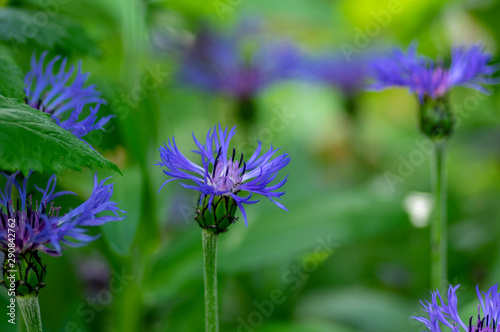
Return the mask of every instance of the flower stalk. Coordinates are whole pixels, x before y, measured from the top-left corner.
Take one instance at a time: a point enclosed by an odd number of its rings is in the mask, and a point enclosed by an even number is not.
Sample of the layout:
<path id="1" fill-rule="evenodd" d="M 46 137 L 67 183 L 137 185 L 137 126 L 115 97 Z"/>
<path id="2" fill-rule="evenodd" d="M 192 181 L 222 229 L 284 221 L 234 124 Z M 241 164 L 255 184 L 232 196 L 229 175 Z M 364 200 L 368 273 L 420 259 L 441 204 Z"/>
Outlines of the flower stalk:
<path id="1" fill-rule="evenodd" d="M 40 310 L 38 301 L 38 297 L 35 295 L 30 295 L 26 296 L 17 296 L 17 301 L 18 305 L 21 310 L 22 315 L 26 325 L 27 332 L 42 332 L 42 327 Z"/>
<path id="2" fill-rule="evenodd" d="M 214 233 L 213 231 L 206 229 L 202 229 L 202 238 L 204 261 L 204 283 L 205 305 L 205 328 L 206 332 L 219 332 L 218 313 L 217 277 L 217 259 L 218 237 L 218 233 Z"/>
<path id="3" fill-rule="evenodd" d="M 431 289 L 445 289 L 447 277 L 447 234 L 446 211 L 446 171 L 445 167 L 446 149 L 446 145 L 445 141 L 435 141 L 434 155 L 432 168 L 433 170 L 433 179 L 435 195 L 435 214 L 433 222 L 431 226 Z"/>

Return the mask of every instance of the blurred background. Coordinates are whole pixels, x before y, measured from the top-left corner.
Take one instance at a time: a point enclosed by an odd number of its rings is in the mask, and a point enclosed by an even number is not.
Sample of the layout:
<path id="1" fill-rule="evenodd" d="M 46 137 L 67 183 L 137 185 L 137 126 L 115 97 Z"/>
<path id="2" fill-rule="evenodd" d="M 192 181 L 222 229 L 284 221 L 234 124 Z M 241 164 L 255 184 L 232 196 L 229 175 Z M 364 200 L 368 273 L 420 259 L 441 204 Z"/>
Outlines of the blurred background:
<path id="1" fill-rule="evenodd" d="M 481 42 L 496 57 L 500 40 L 499 2 L 490 0 L 355 1 L 299 0 L 276 1 L 252 0 L 170 0 L 166 1 L 76 0 L 3 0 L 0 10 L 0 39 L 23 69 L 29 71 L 31 54 L 39 55 L 44 51 L 68 57 L 70 64 L 82 60 L 82 67 L 109 103 L 100 107 L 101 116 L 115 114 L 104 132 L 95 132 L 83 138 L 122 169 L 123 176 L 99 169 L 99 177 L 113 176 L 115 200 L 128 212 L 125 221 L 110 223 L 92 231 L 103 236 L 84 248 L 68 248 L 61 257 L 42 256 L 48 267 L 46 286 L 39 295 L 44 331 L 203 331 L 204 321 L 201 231 L 192 218 L 197 195 L 174 182 L 157 191 L 168 178 L 155 163 L 159 158 L 158 148 L 173 135 L 184 154 L 196 162 L 192 132 L 200 139 L 216 124 L 239 127 L 232 145 L 248 156 L 260 139 L 264 148 L 281 147 L 293 158 L 281 177 L 290 174 L 282 201 L 289 213 L 266 200 L 247 208 L 248 229 L 241 219 L 219 238 L 219 287 L 221 331 L 394 332 L 424 330 L 424 326 L 408 317 L 424 314 L 418 300 L 429 299 L 429 221 L 432 216 L 429 144 L 417 130 L 418 100 L 402 88 L 372 93 L 363 90 L 367 61 L 395 47 L 406 49 L 411 42 L 418 41 L 420 53 L 448 62 L 451 46 Z M 486 97 L 468 89 L 455 88 L 450 96 L 459 124 L 450 142 L 448 158 L 449 283 L 460 284 L 459 303 L 464 320 L 477 313 L 476 284 L 485 291 L 500 279 L 499 245 L 500 144 L 500 94 L 495 86 L 493 94 Z M 58 179 L 59 189 L 77 192 L 79 196 L 58 199 L 63 211 L 86 199 L 91 192 L 93 171 L 65 172 Z M 15 331 L 5 318 L 0 320 L 0 331 Z M 7 291 L 0 291 L 0 308 L 8 305 Z M 44 182 L 49 175 L 33 175 L 33 183 Z"/>

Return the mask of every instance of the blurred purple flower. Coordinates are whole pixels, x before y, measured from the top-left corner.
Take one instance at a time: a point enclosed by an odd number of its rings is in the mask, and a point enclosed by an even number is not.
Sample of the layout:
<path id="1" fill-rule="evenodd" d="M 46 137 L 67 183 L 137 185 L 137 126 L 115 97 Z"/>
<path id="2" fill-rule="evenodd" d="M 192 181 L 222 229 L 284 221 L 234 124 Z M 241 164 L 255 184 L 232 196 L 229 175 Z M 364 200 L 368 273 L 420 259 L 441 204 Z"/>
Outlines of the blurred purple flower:
<path id="1" fill-rule="evenodd" d="M 475 316 L 470 316 L 467 326 L 459 316 L 457 308 L 457 300 L 456 291 L 460 285 L 454 287 L 450 285 L 448 290 L 447 299 L 447 304 L 445 304 L 438 290 L 431 292 L 432 298 L 431 304 L 427 301 L 421 302 L 424 308 L 424 311 L 428 313 L 429 318 L 419 317 L 410 317 L 425 324 L 430 332 L 442 332 L 441 326 L 444 325 L 454 332 L 462 331 L 469 332 L 499 332 L 500 330 L 498 323 L 500 316 L 500 295 L 497 290 L 497 285 L 492 286 L 487 293 L 480 292 L 477 286 L 476 290 L 479 301 L 480 307 L 483 313 L 482 319 L 479 313 L 476 321 Z"/>
<path id="2" fill-rule="evenodd" d="M 280 198 L 285 192 L 276 192 L 286 183 L 288 175 L 276 185 L 268 185 L 277 178 L 278 172 L 289 163 L 290 157 L 286 153 L 271 159 L 279 149 L 271 148 L 260 157 L 261 141 L 256 150 L 248 160 L 244 161 L 243 153 L 238 159 L 234 147 L 231 154 L 228 150 L 230 141 L 235 133 L 235 126 L 228 133 L 228 128 L 222 130 L 220 124 L 208 132 L 205 144 L 202 144 L 192 135 L 198 149 L 192 151 L 201 156 L 202 167 L 189 160 L 179 151 L 174 138 L 159 149 L 161 160 L 156 165 L 167 168 L 163 172 L 167 175 L 172 177 L 163 184 L 160 189 L 167 183 L 174 180 L 191 180 L 195 185 L 181 184 L 184 188 L 198 190 L 201 194 L 199 201 L 200 206 L 205 197 L 209 198 L 208 206 L 211 207 L 214 196 L 230 196 L 241 210 L 247 226 L 246 214 L 243 204 L 254 204 L 260 200 L 250 200 L 253 194 L 259 194 L 269 199 L 282 209 L 287 210 L 283 205 L 275 200 Z M 250 194 L 244 198 L 237 195 L 243 190 Z"/>
<path id="3" fill-rule="evenodd" d="M 396 48 L 390 56 L 373 61 L 371 65 L 372 75 L 375 81 L 370 87 L 375 90 L 381 90 L 393 86 L 399 86 L 408 87 L 412 93 L 416 93 L 423 104 L 424 95 L 437 100 L 446 95 L 454 86 L 463 86 L 475 89 L 485 94 L 490 92 L 482 85 L 488 85 L 500 83 L 498 79 L 489 77 L 497 71 L 498 67 L 488 64 L 492 58 L 490 54 L 485 52 L 482 45 L 478 44 L 467 47 L 457 47 L 452 50 L 451 65 L 447 66 L 417 54 L 417 44 L 411 44 L 406 53 Z"/>
<path id="4" fill-rule="evenodd" d="M 317 56 L 312 56 L 308 59 L 304 60 L 301 70 L 300 77 L 312 82 L 316 82 L 322 84 L 334 87 L 340 91 L 346 96 L 351 97 L 355 95 L 364 88 L 368 73 L 368 61 L 366 58 L 358 57 L 348 60 L 343 56 L 339 54 L 333 54 L 325 53 Z"/>
<path id="5" fill-rule="evenodd" d="M 256 45 L 254 51 L 247 55 L 244 51 L 244 43 L 253 32 L 251 27 L 245 26 L 236 29 L 232 34 L 226 35 L 220 34 L 209 28 L 205 27 L 200 30 L 192 47 L 187 51 L 179 71 L 179 79 L 184 83 L 208 92 L 225 94 L 239 100 L 245 100 L 250 99 L 275 82 L 286 79 L 291 78 L 298 62 L 299 56 L 298 49 L 288 42 L 269 42 Z"/>
<path id="6" fill-rule="evenodd" d="M 31 172 L 20 184 L 16 179 L 19 171 L 11 175 L 1 174 L 8 179 L 3 192 L 0 188 L 0 250 L 4 251 L 8 249 L 9 240 L 12 236 L 9 220 L 14 219 L 14 229 L 15 233 L 14 242 L 16 255 L 29 251 L 37 250 L 53 256 L 58 256 L 62 254 L 61 243 L 71 246 L 82 246 L 100 237 L 88 235 L 85 226 L 97 226 L 112 221 L 124 219 L 124 217 L 119 217 L 118 212 L 122 212 L 111 199 L 113 192 L 113 184 L 105 184 L 106 179 L 98 182 L 96 173 L 94 177 L 94 188 L 89 199 L 76 208 L 61 216 L 59 214 L 59 208 L 54 207 L 54 199 L 60 196 L 74 193 L 67 191 L 55 193 L 56 181 L 56 176 L 52 175 L 49 179 L 45 190 L 34 186 L 42 195 L 40 202 L 33 203 L 32 196 L 27 194 L 27 185 Z M 18 192 L 18 198 L 11 197 L 14 186 Z M 112 215 L 97 215 L 102 212 L 111 212 Z M 68 238 L 73 238 L 77 242 L 72 242 Z"/>
<path id="7" fill-rule="evenodd" d="M 81 62 L 78 63 L 78 69 L 75 73 L 75 66 L 73 65 L 66 71 L 67 57 L 62 60 L 59 67 L 59 71 L 54 72 L 54 68 L 56 64 L 62 57 L 56 55 L 44 68 L 44 63 L 48 52 L 47 51 L 41 54 L 39 61 L 33 54 L 31 61 L 31 69 L 25 76 L 24 81 L 25 85 L 26 103 L 30 106 L 48 114 L 63 128 L 71 132 L 76 136 L 80 138 L 92 131 L 98 129 L 104 130 L 104 126 L 113 115 L 107 116 L 98 120 L 97 113 L 101 104 L 108 104 L 105 100 L 100 97 L 100 92 L 95 89 L 95 85 L 83 86 L 88 79 L 89 73 L 82 73 L 81 66 Z M 90 114 L 85 118 L 81 120 L 79 119 L 86 105 L 90 105 Z"/>

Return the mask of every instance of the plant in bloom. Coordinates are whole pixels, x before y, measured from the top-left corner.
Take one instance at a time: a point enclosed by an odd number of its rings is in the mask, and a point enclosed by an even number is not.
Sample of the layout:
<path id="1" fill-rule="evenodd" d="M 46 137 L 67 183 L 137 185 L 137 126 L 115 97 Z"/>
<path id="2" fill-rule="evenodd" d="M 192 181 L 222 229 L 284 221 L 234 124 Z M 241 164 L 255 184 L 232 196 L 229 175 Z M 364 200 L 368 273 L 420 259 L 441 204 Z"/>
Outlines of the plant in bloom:
<path id="1" fill-rule="evenodd" d="M 453 49 L 451 53 L 451 61 L 449 65 L 445 65 L 441 62 L 432 60 L 417 54 L 417 47 L 414 43 L 408 49 L 406 53 L 400 50 L 394 50 L 392 55 L 375 60 L 370 65 L 372 76 L 374 80 L 370 87 L 375 90 L 380 90 L 394 86 L 407 87 L 411 93 L 415 93 L 418 97 L 421 106 L 420 119 L 420 126 L 423 133 L 433 139 L 446 138 L 452 133 L 455 121 L 447 100 L 447 95 L 452 88 L 458 86 L 468 87 L 486 94 L 490 92 L 484 85 L 498 84 L 499 80 L 490 76 L 497 71 L 497 66 L 489 64 L 493 56 L 483 50 L 483 45 L 477 44 L 467 47 L 458 47 Z"/>
<path id="2" fill-rule="evenodd" d="M 245 42 L 252 31 L 245 27 L 237 29 L 231 35 L 223 35 L 205 26 L 198 34 L 193 46 L 188 50 L 181 67 L 179 75 L 181 80 L 185 83 L 199 88 L 207 92 L 224 94 L 239 100 L 250 99 L 271 84 L 279 80 L 290 78 L 298 59 L 298 50 L 289 43 L 280 42 L 264 43 L 259 43 L 252 52 L 244 52 Z"/>
<path id="3" fill-rule="evenodd" d="M 477 318 L 473 315 L 464 322 L 459 316 L 457 306 L 457 297 L 456 292 L 460 285 L 454 287 L 450 285 L 448 290 L 447 299 L 447 303 L 445 303 L 438 290 L 430 293 L 432 297 L 431 302 L 421 302 L 428 317 L 410 317 L 425 324 L 429 332 L 440 332 L 449 330 L 455 332 L 461 331 L 470 332 L 500 332 L 500 325 L 498 324 L 500 317 L 500 295 L 498 291 L 497 285 L 492 286 L 486 293 L 480 292 L 477 285 L 476 290 L 479 302 L 479 307 L 482 313 L 478 313 Z"/>
<path id="4" fill-rule="evenodd" d="M 231 34 L 222 34 L 206 26 L 199 31 L 192 47 L 188 48 L 182 60 L 178 76 L 180 81 L 185 84 L 213 94 L 223 95 L 232 99 L 235 103 L 239 119 L 251 123 L 254 119 L 256 111 L 255 100 L 256 96 L 273 84 L 293 77 L 298 65 L 299 51 L 294 45 L 288 42 L 276 41 L 261 41 L 252 43 L 258 34 L 255 27 L 250 24 L 235 27 Z"/>
<path id="5" fill-rule="evenodd" d="M 103 130 L 103 126 L 107 123 L 112 116 L 108 116 L 98 119 L 97 114 L 101 104 L 106 104 L 106 101 L 100 97 L 100 92 L 95 89 L 95 85 L 84 86 L 90 73 L 82 73 L 81 62 L 78 63 L 78 68 L 75 72 L 74 64 L 67 70 L 67 58 L 62 59 L 57 70 L 55 68 L 61 57 L 57 56 L 44 65 L 46 56 L 48 52 L 46 51 L 40 56 L 39 60 L 33 55 L 31 61 L 31 70 L 26 74 L 24 79 L 25 87 L 25 100 L 28 105 L 43 112 L 50 114 L 53 119 L 63 128 L 71 132 L 76 136 L 80 138 L 86 135 L 91 131 L 99 129 Z M 82 119 L 82 113 L 86 108 L 89 104 L 90 111 L 87 117 Z"/>
<path id="6" fill-rule="evenodd" d="M 359 56 L 347 59 L 346 57 L 340 54 L 330 53 L 326 52 L 315 56 L 311 56 L 303 59 L 298 76 L 307 81 L 324 85 L 332 88 L 341 92 L 344 99 L 344 109 L 351 118 L 356 118 L 358 114 L 357 95 L 365 88 L 365 84 L 368 74 L 368 58 Z"/>
<path id="7" fill-rule="evenodd" d="M 349 98 L 353 97 L 365 88 L 365 83 L 368 73 L 368 59 L 361 57 L 355 57 L 348 60 L 342 55 L 333 53 L 324 53 L 317 56 L 312 56 L 304 60 L 301 70 L 301 77 L 307 80 L 333 87 L 338 90 L 344 95 Z"/>
<path id="8" fill-rule="evenodd" d="M 225 232 L 228 226 L 236 220 L 235 215 L 237 208 L 240 208 L 247 226 L 247 219 L 244 204 L 254 204 L 259 200 L 251 200 L 253 194 L 258 194 L 269 199 L 279 207 L 286 210 L 284 206 L 277 201 L 285 192 L 278 190 L 286 183 L 288 174 L 284 179 L 273 185 L 270 184 L 277 178 L 278 172 L 289 163 L 290 157 L 286 153 L 276 155 L 279 149 L 275 149 L 271 146 L 269 150 L 261 155 L 262 146 L 260 141 L 254 153 L 247 160 L 242 153 L 238 155 L 235 149 L 230 150 L 229 146 L 231 138 L 236 134 L 234 126 L 229 132 L 227 126 L 224 131 L 219 124 L 209 131 L 203 144 L 193 136 L 197 149 L 193 150 L 201 159 L 201 165 L 195 163 L 186 158 L 180 151 L 177 146 L 174 138 L 159 149 L 161 160 L 156 165 L 167 168 L 163 172 L 172 178 L 164 183 L 159 190 L 168 182 L 176 180 L 185 180 L 191 183 L 180 183 L 183 187 L 201 192 L 195 218 L 202 228 L 212 230 L 216 233 Z M 248 195 L 239 196 L 246 191 Z"/>
<path id="9" fill-rule="evenodd" d="M 500 83 L 497 79 L 489 77 L 496 72 L 497 67 L 489 64 L 492 57 L 489 53 L 485 52 L 482 45 L 478 44 L 467 47 L 458 47 L 453 49 L 451 55 L 451 62 L 449 66 L 417 54 L 417 44 L 411 44 L 406 53 L 397 49 L 389 56 L 374 60 L 371 64 L 372 74 L 375 82 L 370 86 L 374 89 L 379 90 L 394 86 L 408 87 L 411 92 L 417 94 L 420 102 L 424 103 L 424 97 L 436 99 L 443 98 L 454 86 L 462 86 L 472 88 L 486 94 L 490 92 L 483 85 Z"/>
<path id="10" fill-rule="evenodd" d="M 19 175 L 19 171 L 11 175 L 1 174 L 7 179 L 4 190 L 0 190 L 0 249 L 7 255 L 4 264 L 4 282 L 7 283 L 6 276 L 8 270 L 13 270 L 14 261 L 19 272 L 16 276 L 16 295 L 23 295 L 37 293 L 42 286 L 45 275 L 45 267 L 41 263 L 38 251 L 54 256 L 62 255 L 63 245 L 74 246 L 82 246 L 96 239 L 100 235 L 92 236 L 87 233 L 89 226 L 97 226 L 109 222 L 123 219 L 118 212 L 123 212 L 111 199 L 113 192 L 113 184 L 105 184 L 107 178 L 99 182 L 95 173 L 94 180 L 94 187 L 89 199 L 65 214 L 60 213 L 60 207 L 55 207 L 54 203 L 59 196 L 75 193 L 67 191 L 55 192 L 56 184 L 56 176 L 52 174 L 44 190 L 35 185 L 36 190 L 41 194 L 40 200 L 35 200 L 32 194 L 28 194 L 28 181 L 31 173 L 20 182 L 15 178 Z M 12 193 L 16 189 L 18 193 L 17 197 L 12 197 Z M 103 212 L 108 214 L 102 216 Z"/>

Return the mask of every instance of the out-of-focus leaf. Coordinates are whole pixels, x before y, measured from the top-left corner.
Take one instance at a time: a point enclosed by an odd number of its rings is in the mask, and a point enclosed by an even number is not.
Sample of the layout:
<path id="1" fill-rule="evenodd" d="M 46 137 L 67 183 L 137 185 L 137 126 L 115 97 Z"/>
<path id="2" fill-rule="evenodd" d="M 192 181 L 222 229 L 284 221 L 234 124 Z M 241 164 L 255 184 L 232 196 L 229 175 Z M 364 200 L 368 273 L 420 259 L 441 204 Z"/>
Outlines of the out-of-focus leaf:
<path id="1" fill-rule="evenodd" d="M 0 96 L 0 170 L 13 172 L 19 170 L 24 174 L 28 174 L 29 170 L 50 173 L 59 173 L 66 169 L 79 170 L 83 167 L 95 167 L 108 168 L 119 172 L 118 167 L 103 157 L 90 146 L 56 124 L 49 115 L 34 109 L 17 100 Z"/>
<path id="2" fill-rule="evenodd" d="M 340 322 L 367 332 L 371 331 L 375 332 L 384 331 L 409 331 L 411 326 L 408 318 L 413 314 L 415 306 L 396 296 L 387 293 L 365 288 L 358 288 L 344 288 L 339 291 L 324 290 L 313 293 L 305 297 L 297 309 L 297 315 L 300 317 L 328 319 L 333 321 Z M 414 321 L 413 327 L 420 325 L 418 322 Z"/>
<path id="3" fill-rule="evenodd" d="M 221 241 L 219 259 L 219 269 L 231 272 L 252 269 L 260 266 L 294 258 L 302 253 L 319 247 L 323 248 L 329 245 L 340 246 L 344 244 L 370 237 L 398 226 L 406 218 L 405 214 L 399 206 L 392 201 L 385 199 L 381 193 L 369 188 L 362 189 L 364 190 L 338 193 L 321 192 L 293 202 L 287 202 L 291 212 L 283 211 L 272 204 L 262 205 L 258 209 L 256 205 L 249 207 L 249 229 L 230 229 L 231 236 L 221 236 Z M 279 246 L 275 243 L 281 239 L 301 239 L 297 241 L 290 241 Z"/>
<path id="4" fill-rule="evenodd" d="M 202 279 L 202 260 L 203 258 L 201 250 L 201 231 L 197 225 L 191 225 L 194 229 L 193 231 L 185 232 L 180 237 L 176 237 L 169 247 L 167 252 L 161 254 L 161 258 L 154 264 L 152 276 L 149 285 L 151 300 L 174 296 L 177 292 L 191 282 Z"/>
<path id="5" fill-rule="evenodd" d="M 268 324 L 267 323 L 261 328 L 259 328 L 259 332 L 288 332 L 292 331 L 311 332 L 355 332 L 356 330 L 343 325 L 332 322 L 319 321 L 315 320 L 312 322 L 305 323 L 299 322 L 272 322 Z"/>
<path id="6" fill-rule="evenodd" d="M 110 246 L 116 252 L 121 255 L 127 255 L 133 242 L 141 216 L 141 200 L 134 195 L 131 195 L 132 192 L 141 192 L 143 184 L 142 180 L 141 173 L 138 167 L 124 169 L 122 177 L 114 177 L 113 180 L 115 182 L 113 196 L 113 201 L 120 202 L 119 206 L 127 212 L 124 222 L 107 223 L 102 226 L 104 235 Z"/>
<path id="7" fill-rule="evenodd" d="M 22 98 L 24 85 L 23 80 L 23 74 L 21 70 L 16 63 L 9 54 L 5 47 L 0 47 L 0 94 L 7 97 L 18 98 Z"/>
<path id="8" fill-rule="evenodd" d="M 18 51 L 21 44 L 35 43 L 45 49 L 54 49 L 59 52 L 64 53 L 70 53 L 74 52 L 96 56 L 100 54 L 99 50 L 93 41 L 87 34 L 80 24 L 65 16 L 56 13 L 43 10 L 37 11 L 15 8 L 0 8 L 0 40 L 11 46 L 14 52 Z"/>

